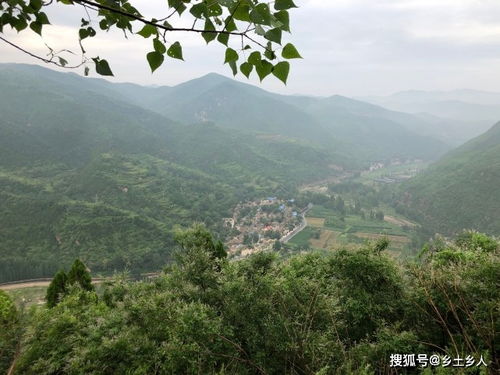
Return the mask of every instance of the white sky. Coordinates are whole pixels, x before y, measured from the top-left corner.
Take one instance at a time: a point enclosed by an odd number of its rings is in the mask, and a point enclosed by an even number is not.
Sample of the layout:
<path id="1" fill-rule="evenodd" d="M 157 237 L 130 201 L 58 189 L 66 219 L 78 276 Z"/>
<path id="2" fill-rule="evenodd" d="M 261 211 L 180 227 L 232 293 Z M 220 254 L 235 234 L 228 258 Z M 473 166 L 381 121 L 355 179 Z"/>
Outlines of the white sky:
<path id="1" fill-rule="evenodd" d="M 284 86 L 274 77 L 265 80 L 261 87 L 269 90 L 292 94 L 326 95 L 339 94 L 351 96 L 356 95 L 388 94 L 398 91 L 411 89 L 432 90 L 449 90 L 463 88 L 497 91 L 500 86 L 500 0 L 295 0 L 300 8 L 291 11 L 292 35 L 285 35 L 285 42 L 294 42 L 305 59 L 293 61 L 288 86 Z M 212 72 L 231 76 L 229 68 L 222 65 L 224 49 L 215 42 L 206 47 L 200 35 L 173 35 L 171 41 L 180 40 L 183 45 L 185 62 L 169 60 L 152 76 L 144 56 L 151 49 L 151 41 L 138 36 L 125 41 L 120 33 L 99 33 L 98 37 L 86 43 L 89 57 L 98 55 L 109 60 L 116 77 L 112 80 L 134 82 L 142 84 L 173 85 Z M 56 48 L 70 48 L 77 51 L 77 29 L 70 26 L 79 24 L 82 13 L 73 11 L 69 6 L 60 6 L 50 12 L 54 25 L 45 29 L 44 41 Z M 19 35 L 9 32 L 3 36 L 38 54 L 44 54 L 43 41 L 34 33 L 26 31 Z M 0 41 L 0 62 L 39 63 L 34 60 Z M 161 15 L 165 13 L 165 0 L 129 0 L 147 15 Z M 254 78 L 251 83 L 258 84 L 258 80 Z"/>

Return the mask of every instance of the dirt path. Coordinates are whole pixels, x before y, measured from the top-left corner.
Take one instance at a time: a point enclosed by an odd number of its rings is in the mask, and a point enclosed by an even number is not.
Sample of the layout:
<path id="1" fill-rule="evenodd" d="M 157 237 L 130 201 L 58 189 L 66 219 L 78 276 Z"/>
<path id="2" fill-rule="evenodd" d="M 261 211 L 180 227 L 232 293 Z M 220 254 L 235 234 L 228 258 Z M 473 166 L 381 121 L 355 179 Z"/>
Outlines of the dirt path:
<path id="1" fill-rule="evenodd" d="M 34 287 L 48 287 L 50 283 L 50 281 L 37 281 L 39 282 L 34 281 L 34 282 L 17 283 L 2 285 L 0 285 L 0 289 L 5 291 L 12 290 L 27 288 Z"/>

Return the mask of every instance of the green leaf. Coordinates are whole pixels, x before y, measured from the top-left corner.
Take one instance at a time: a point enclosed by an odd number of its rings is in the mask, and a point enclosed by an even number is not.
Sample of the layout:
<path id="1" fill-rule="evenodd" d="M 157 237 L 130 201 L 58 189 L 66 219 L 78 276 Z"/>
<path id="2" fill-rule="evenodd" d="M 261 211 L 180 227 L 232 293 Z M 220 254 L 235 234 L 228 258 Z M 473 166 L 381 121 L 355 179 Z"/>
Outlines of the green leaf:
<path id="1" fill-rule="evenodd" d="M 194 5 L 191 7 L 190 12 L 195 18 L 201 19 L 205 15 L 207 11 L 207 7 L 206 3 L 202 2 Z"/>
<path id="2" fill-rule="evenodd" d="M 109 28 L 108 23 L 106 19 L 102 19 L 99 23 L 99 26 L 101 30 L 107 30 Z"/>
<path id="3" fill-rule="evenodd" d="M 271 15 L 270 10 L 268 5 L 263 3 L 259 3 L 250 13 L 250 19 L 253 23 L 258 24 L 270 25 L 271 21 Z"/>
<path id="4" fill-rule="evenodd" d="M 166 52 L 166 48 L 164 44 L 157 38 L 153 39 L 153 46 L 155 51 L 160 53 L 163 54 Z"/>
<path id="5" fill-rule="evenodd" d="M 169 57 L 181 60 L 184 60 L 183 57 L 182 47 L 181 44 L 177 41 L 170 46 L 167 52 L 167 54 Z"/>
<path id="6" fill-rule="evenodd" d="M 290 69 L 290 65 L 289 62 L 281 62 L 274 66 L 274 67 L 272 71 L 273 75 L 277 77 L 279 79 L 285 84 L 286 84 Z"/>
<path id="7" fill-rule="evenodd" d="M 276 59 L 276 55 L 272 48 L 272 43 L 270 42 L 268 42 L 266 48 L 265 53 L 264 51 L 264 56 L 270 60 L 274 60 Z"/>
<path id="8" fill-rule="evenodd" d="M 225 27 L 225 31 L 231 32 L 237 30 L 237 27 L 234 21 L 234 18 L 229 16 L 228 16 L 224 22 Z"/>
<path id="9" fill-rule="evenodd" d="M 269 62 L 266 60 L 262 60 L 260 64 L 256 66 L 256 70 L 261 82 L 266 77 L 271 73 L 273 69 L 273 65 Z"/>
<path id="10" fill-rule="evenodd" d="M 225 33 L 220 33 L 217 38 L 218 41 L 222 44 L 226 46 L 228 45 L 229 38 L 229 34 Z"/>
<path id="11" fill-rule="evenodd" d="M 274 28 L 274 29 L 269 30 L 265 33 L 264 37 L 268 40 L 272 41 L 276 43 L 281 44 L 282 32 L 282 30 L 278 28 Z"/>
<path id="12" fill-rule="evenodd" d="M 257 51 L 255 51 L 251 53 L 248 59 L 248 62 L 253 65 L 256 66 L 261 64 L 261 53 Z"/>
<path id="13" fill-rule="evenodd" d="M 42 35 L 42 24 L 36 21 L 34 21 L 30 23 L 30 28 L 35 32 L 40 35 Z"/>
<path id="14" fill-rule="evenodd" d="M 264 36 L 266 32 L 264 28 L 261 26 L 257 24 L 256 26 L 255 24 L 255 29 L 254 31 L 257 35 Z"/>
<path id="15" fill-rule="evenodd" d="M 47 16 L 44 12 L 41 12 L 36 15 L 36 21 L 42 24 L 42 25 L 46 24 L 50 24 L 49 20 Z"/>
<path id="16" fill-rule="evenodd" d="M 231 12 L 233 12 L 233 17 L 234 19 L 246 22 L 250 22 L 251 21 L 250 16 L 250 6 L 247 4 L 242 4 L 238 3 L 234 6 L 237 6 L 237 8 L 233 8 L 232 7 Z"/>
<path id="17" fill-rule="evenodd" d="M 149 64 L 152 72 L 153 72 L 161 66 L 164 60 L 164 55 L 156 51 L 155 51 L 148 53 L 146 57 Z"/>
<path id="18" fill-rule="evenodd" d="M 27 27 L 28 27 L 28 24 L 24 19 L 14 18 L 11 21 L 11 25 L 19 32 L 23 30 Z"/>
<path id="19" fill-rule="evenodd" d="M 274 6 L 276 10 L 286 10 L 292 8 L 294 8 L 298 7 L 294 4 L 293 0 L 275 0 L 275 2 Z"/>
<path id="20" fill-rule="evenodd" d="M 282 24 L 281 29 L 284 31 L 290 32 L 290 24 L 289 15 L 288 11 L 284 10 L 274 13 L 274 17 Z"/>
<path id="21" fill-rule="evenodd" d="M 282 57 L 287 59 L 291 59 L 302 58 L 302 57 L 297 50 L 293 44 L 289 43 L 287 44 L 286 44 L 282 51 Z"/>
<path id="22" fill-rule="evenodd" d="M 89 32 L 88 29 L 81 28 L 80 30 L 79 28 L 79 36 L 80 40 L 83 40 L 89 36 Z"/>
<path id="23" fill-rule="evenodd" d="M 217 36 L 217 33 L 213 32 L 204 32 L 203 31 L 202 36 L 205 40 L 207 44 L 214 40 Z M 204 30 L 211 31 L 215 31 L 215 28 L 211 20 L 210 19 L 206 19 L 205 23 L 205 27 Z"/>
<path id="24" fill-rule="evenodd" d="M 113 76 L 113 74 L 111 70 L 107 61 L 103 59 L 95 58 L 93 58 L 95 65 L 96 72 L 100 75 L 107 76 Z"/>
<path id="25" fill-rule="evenodd" d="M 247 62 L 246 62 L 240 65 L 240 70 L 248 79 L 253 69 L 253 65 Z"/>
<path id="26" fill-rule="evenodd" d="M 42 5 L 43 5 L 42 0 L 30 0 L 29 5 L 35 12 L 37 12 L 41 9 Z"/>
<path id="27" fill-rule="evenodd" d="M 223 13 L 223 11 L 220 5 L 216 2 L 212 2 L 208 7 L 208 16 L 211 17 L 217 17 L 222 15 Z"/>
<path id="28" fill-rule="evenodd" d="M 229 66 L 231 67 L 233 74 L 233 76 L 237 76 L 236 75 L 238 71 L 238 68 L 235 61 L 231 61 L 230 63 L 229 61 Z"/>
<path id="29" fill-rule="evenodd" d="M 148 38 L 152 35 L 158 35 L 157 29 L 154 26 L 147 24 L 136 34 L 143 36 L 144 38 Z"/>
<path id="30" fill-rule="evenodd" d="M 174 8 L 176 12 L 180 15 L 186 10 L 186 6 L 185 6 L 183 1 L 181 0 L 168 0 L 168 4 L 170 8 Z"/>
<path id="31" fill-rule="evenodd" d="M 239 57 L 238 53 L 235 50 L 231 48 L 227 48 L 225 54 L 225 64 L 228 63 L 237 61 Z"/>

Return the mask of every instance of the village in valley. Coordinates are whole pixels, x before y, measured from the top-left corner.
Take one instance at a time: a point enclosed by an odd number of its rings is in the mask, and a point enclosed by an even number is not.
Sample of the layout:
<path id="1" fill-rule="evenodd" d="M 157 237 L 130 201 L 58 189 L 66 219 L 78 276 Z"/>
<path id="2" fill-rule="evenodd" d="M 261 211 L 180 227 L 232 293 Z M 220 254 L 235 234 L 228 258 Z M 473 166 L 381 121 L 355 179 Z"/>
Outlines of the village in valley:
<path id="1" fill-rule="evenodd" d="M 237 205 L 231 217 L 224 220 L 228 235 L 225 242 L 230 256 L 236 258 L 245 257 L 254 253 L 271 250 L 280 251 L 286 243 L 285 249 L 329 249 L 354 243 L 358 244 L 383 238 L 390 239 L 390 250 L 401 252 L 410 243 L 415 224 L 382 202 L 376 192 L 381 185 L 403 181 L 419 173 L 426 164 L 419 160 L 394 160 L 389 163 L 375 162 L 371 164 L 370 168 L 358 174 L 347 173 L 302 186 L 300 190 L 300 198 L 276 197 L 272 196 L 259 200 L 244 202 Z"/>
<path id="2" fill-rule="evenodd" d="M 228 239 L 226 243 L 230 254 L 236 257 L 245 256 L 265 250 L 278 249 L 281 247 L 281 242 L 286 242 L 290 237 L 295 232 L 303 226 L 304 220 L 303 213 L 306 208 L 298 206 L 296 201 L 292 198 L 287 200 L 274 197 L 268 197 L 268 198 L 256 201 L 241 203 L 236 207 L 231 218 L 225 219 L 225 224 L 230 229 L 232 234 Z"/>

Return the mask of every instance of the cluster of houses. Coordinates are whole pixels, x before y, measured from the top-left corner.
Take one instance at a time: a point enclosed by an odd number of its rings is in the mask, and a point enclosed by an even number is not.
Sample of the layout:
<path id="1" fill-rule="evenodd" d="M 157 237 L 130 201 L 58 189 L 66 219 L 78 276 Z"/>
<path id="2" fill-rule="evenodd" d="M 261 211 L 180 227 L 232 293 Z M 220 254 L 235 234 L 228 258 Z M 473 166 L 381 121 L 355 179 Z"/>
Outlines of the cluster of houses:
<path id="1" fill-rule="evenodd" d="M 246 256 L 250 254 L 272 248 L 276 241 L 278 241 L 294 230 L 301 223 L 301 219 L 295 199 L 280 199 L 277 197 L 271 196 L 264 199 L 250 202 L 240 203 L 235 209 L 232 217 L 225 220 L 226 225 L 230 227 L 233 231 L 234 235 L 226 241 L 229 253 L 235 256 Z"/>

